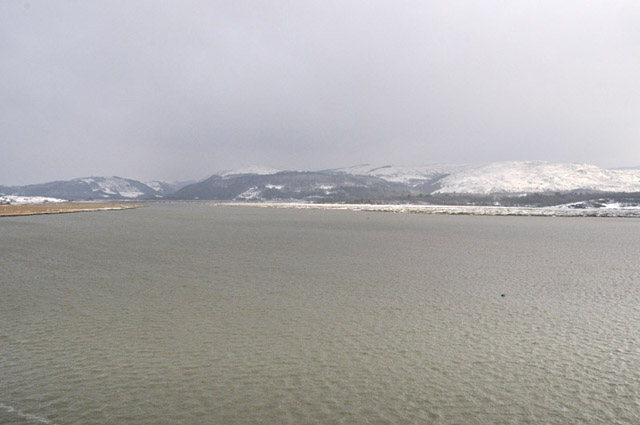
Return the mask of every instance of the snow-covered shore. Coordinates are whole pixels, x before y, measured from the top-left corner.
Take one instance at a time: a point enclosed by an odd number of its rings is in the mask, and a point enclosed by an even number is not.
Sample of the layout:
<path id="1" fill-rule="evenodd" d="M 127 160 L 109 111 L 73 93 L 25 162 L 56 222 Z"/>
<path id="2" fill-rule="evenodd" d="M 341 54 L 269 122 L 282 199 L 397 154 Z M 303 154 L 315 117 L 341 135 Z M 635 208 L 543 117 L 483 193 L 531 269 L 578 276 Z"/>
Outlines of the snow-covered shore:
<path id="1" fill-rule="evenodd" d="M 430 205 L 387 205 L 365 204 L 318 204 L 289 202 L 277 203 L 272 202 L 250 203 L 226 202 L 215 202 L 210 205 L 241 207 L 268 208 L 301 209 L 370 211 L 379 212 L 426 214 L 471 215 L 496 216 L 538 216 L 561 217 L 640 217 L 640 208 L 623 207 L 619 208 L 612 207 L 604 208 L 570 208 L 566 206 L 544 207 L 515 207 L 493 206 L 452 206 Z"/>

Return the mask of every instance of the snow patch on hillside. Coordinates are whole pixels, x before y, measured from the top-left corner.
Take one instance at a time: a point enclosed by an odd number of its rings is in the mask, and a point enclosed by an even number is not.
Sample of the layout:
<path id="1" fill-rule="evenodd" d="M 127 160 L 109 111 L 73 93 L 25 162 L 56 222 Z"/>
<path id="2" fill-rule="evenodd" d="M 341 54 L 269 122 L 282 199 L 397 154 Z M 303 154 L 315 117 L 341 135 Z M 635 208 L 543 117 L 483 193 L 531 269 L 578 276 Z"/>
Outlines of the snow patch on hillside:
<path id="1" fill-rule="evenodd" d="M 262 200 L 261 196 L 261 190 L 257 187 L 251 187 L 237 196 L 235 199 L 240 200 Z"/>
<path id="2" fill-rule="evenodd" d="M 151 181 L 147 182 L 143 182 L 143 183 L 151 188 L 156 191 L 162 193 L 164 192 L 164 188 L 161 182 L 157 181 Z"/>
<path id="3" fill-rule="evenodd" d="M 87 183 L 91 186 L 92 191 L 97 192 L 101 191 L 110 195 L 118 195 L 127 198 L 136 198 L 145 194 L 127 180 L 119 177 L 91 177 L 89 178 L 82 178 L 77 180 Z"/>
<path id="4" fill-rule="evenodd" d="M 8 195 L 0 196 L 0 205 L 16 205 L 33 204 L 50 203 L 54 203 L 67 202 L 67 200 L 57 198 L 36 196 L 24 196 Z"/>

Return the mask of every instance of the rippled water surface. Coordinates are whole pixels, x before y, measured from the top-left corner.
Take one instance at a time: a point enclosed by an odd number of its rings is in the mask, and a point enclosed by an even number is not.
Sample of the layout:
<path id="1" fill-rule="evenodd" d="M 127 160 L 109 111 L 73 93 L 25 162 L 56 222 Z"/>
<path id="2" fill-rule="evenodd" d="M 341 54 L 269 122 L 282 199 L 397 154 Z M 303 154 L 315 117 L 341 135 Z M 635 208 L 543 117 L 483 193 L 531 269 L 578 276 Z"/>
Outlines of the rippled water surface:
<path id="1" fill-rule="evenodd" d="M 0 423 L 31 424 L 125 424 L 198 423 L 243 424 L 359 423 L 524 424 L 640 423 L 640 219 L 439 216 L 335 211 L 311 211 L 216 207 L 205 204 L 172 204 L 125 211 L 0 219 Z"/>

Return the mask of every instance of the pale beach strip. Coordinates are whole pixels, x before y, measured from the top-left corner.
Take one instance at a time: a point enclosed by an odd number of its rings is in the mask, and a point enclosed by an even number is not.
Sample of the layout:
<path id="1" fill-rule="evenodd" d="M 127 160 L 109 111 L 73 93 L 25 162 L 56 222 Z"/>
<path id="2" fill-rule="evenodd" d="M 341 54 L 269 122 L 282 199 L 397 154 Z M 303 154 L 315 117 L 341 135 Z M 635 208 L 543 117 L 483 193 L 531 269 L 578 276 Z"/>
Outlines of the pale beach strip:
<path id="1" fill-rule="evenodd" d="M 137 204 L 132 204 L 116 202 L 61 202 L 59 203 L 23 204 L 5 205 L 0 205 L 0 217 L 54 214 L 100 211 L 122 210 L 138 208 L 143 205 Z"/>

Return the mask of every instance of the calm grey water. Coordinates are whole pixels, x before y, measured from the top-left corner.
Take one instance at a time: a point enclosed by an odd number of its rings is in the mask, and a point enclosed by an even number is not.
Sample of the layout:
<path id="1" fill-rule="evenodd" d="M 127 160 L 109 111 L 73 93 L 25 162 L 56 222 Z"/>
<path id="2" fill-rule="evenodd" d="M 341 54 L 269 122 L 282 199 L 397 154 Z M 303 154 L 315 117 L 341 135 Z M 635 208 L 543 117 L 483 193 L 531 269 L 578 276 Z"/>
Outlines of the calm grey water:
<path id="1" fill-rule="evenodd" d="M 206 204 L 172 204 L 127 211 L 0 219 L 0 423 L 31 424 L 152 424 L 173 423 L 268 424 L 345 423 L 526 424 L 640 423 L 640 220 L 630 219 L 441 216 L 332 211 L 312 211 L 214 207 Z"/>

